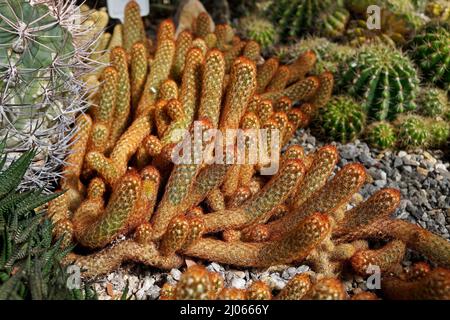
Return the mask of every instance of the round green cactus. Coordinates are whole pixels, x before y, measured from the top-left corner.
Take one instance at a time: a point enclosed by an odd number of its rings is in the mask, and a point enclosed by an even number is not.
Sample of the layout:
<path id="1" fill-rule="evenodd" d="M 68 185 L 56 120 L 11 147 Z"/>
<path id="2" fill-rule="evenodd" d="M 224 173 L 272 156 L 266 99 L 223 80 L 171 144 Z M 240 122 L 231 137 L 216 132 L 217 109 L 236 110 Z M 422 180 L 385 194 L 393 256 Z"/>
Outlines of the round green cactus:
<path id="1" fill-rule="evenodd" d="M 439 120 L 434 120 L 436 121 L 431 121 L 429 125 L 430 135 L 430 139 L 429 137 L 431 147 L 439 147 L 445 144 L 450 137 L 450 125 L 447 121 Z"/>
<path id="2" fill-rule="evenodd" d="M 74 0 L 68 1 L 41 1 L 8 0 L 0 2 L 0 137 L 8 135 L 7 152 L 7 162 L 25 150 L 36 148 L 37 154 L 22 184 L 23 189 L 36 185 L 41 187 L 59 178 L 61 165 L 69 149 L 69 142 L 76 115 L 87 107 L 86 98 L 86 88 L 80 79 L 92 70 L 88 62 L 89 49 L 93 47 L 94 38 L 85 37 L 90 27 L 77 24 L 75 14 L 77 7 Z"/>
<path id="3" fill-rule="evenodd" d="M 367 130 L 367 135 L 366 133 L 368 143 L 372 146 L 379 149 L 386 149 L 391 148 L 395 146 L 397 142 L 397 137 L 395 131 L 395 129 L 393 125 L 385 121 L 381 121 L 372 124 Z"/>
<path id="4" fill-rule="evenodd" d="M 345 8 L 341 7 L 335 7 L 337 8 L 332 7 L 327 11 L 323 13 L 320 17 L 320 24 L 319 29 L 320 34 L 326 37 L 332 38 L 339 37 L 343 35 L 346 29 L 347 24 L 350 18 L 350 13 Z"/>
<path id="5" fill-rule="evenodd" d="M 278 38 L 277 30 L 271 21 L 260 17 L 254 16 L 250 16 L 239 19 L 239 29 L 243 36 L 248 39 L 253 40 L 260 44 L 263 49 L 276 43 Z"/>
<path id="6" fill-rule="evenodd" d="M 450 24 L 446 23 L 430 23 L 420 30 L 411 41 L 409 46 L 410 48 L 409 52 L 411 56 L 420 68 L 425 78 L 428 81 L 435 84 L 448 91 L 450 90 Z"/>
<path id="7" fill-rule="evenodd" d="M 445 111 L 449 108 L 449 104 L 448 100 L 447 95 L 443 90 L 437 88 L 431 87 L 425 87 L 421 89 L 417 102 L 420 113 L 426 116 L 434 117 L 443 115 Z"/>
<path id="8" fill-rule="evenodd" d="M 354 140 L 363 131 L 365 122 L 365 116 L 361 106 L 353 98 L 346 96 L 337 96 L 332 98 L 322 110 L 320 110 L 317 122 L 317 128 L 320 129 L 325 136 L 341 143 L 346 143 Z"/>
<path id="9" fill-rule="evenodd" d="M 430 132 L 425 119 L 419 116 L 413 115 L 408 115 L 399 119 L 398 120 L 398 128 L 399 142 L 401 147 L 408 148 L 421 147 L 426 146 L 429 141 L 430 136 Z"/>
<path id="10" fill-rule="evenodd" d="M 364 46 L 359 49 L 355 57 L 350 57 L 340 68 L 337 84 L 339 89 L 347 91 L 352 97 L 361 98 L 363 107 L 369 117 L 378 120 L 395 119 L 398 114 L 406 111 L 410 111 L 416 108 L 415 100 L 417 96 L 419 88 L 419 78 L 412 62 L 398 50 L 384 45 L 373 45 L 369 46 Z"/>
<path id="11" fill-rule="evenodd" d="M 308 34 L 314 33 L 318 26 L 318 17 L 323 13 L 328 11 L 330 7 L 333 7 L 336 1 L 334 0 L 279 0 L 273 2 L 268 11 L 271 16 L 273 21 L 280 28 L 284 40 L 288 37 L 301 36 Z"/>

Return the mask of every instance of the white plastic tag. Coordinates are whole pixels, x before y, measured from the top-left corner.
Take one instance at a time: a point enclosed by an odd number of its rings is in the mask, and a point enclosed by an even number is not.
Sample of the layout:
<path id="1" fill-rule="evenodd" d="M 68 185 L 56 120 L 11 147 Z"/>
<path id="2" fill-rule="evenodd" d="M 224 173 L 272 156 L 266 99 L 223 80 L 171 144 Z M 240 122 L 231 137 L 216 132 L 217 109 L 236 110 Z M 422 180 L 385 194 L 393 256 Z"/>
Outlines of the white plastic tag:
<path id="1" fill-rule="evenodd" d="M 107 0 L 108 11 L 111 18 L 115 18 L 120 19 L 122 23 L 124 20 L 124 11 L 126 4 L 130 1 L 128 0 Z M 149 14 L 150 10 L 149 0 L 134 0 L 139 4 L 141 12 L 141 16 L 145 16 Z"/>

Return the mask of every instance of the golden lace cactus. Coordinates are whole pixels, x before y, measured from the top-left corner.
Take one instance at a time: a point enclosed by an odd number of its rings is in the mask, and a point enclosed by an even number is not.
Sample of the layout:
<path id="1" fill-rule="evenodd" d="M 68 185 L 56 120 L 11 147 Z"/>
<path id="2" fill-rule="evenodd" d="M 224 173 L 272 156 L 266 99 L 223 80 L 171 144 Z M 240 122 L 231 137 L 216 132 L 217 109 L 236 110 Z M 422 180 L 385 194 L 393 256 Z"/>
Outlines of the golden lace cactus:
<path id="1" fill-rule="evenodd" d="M 445 267 L 450 267 L 449 243 L 427 231 L 406 222 L 388 219 L 400 202 L 398 191 L 389 189 L 382 190 L 346 213 L 346 206 L 366 180 L 365 168 L 358 164 L 348 164 L 331 179 L 338 157 L 336 148 L 328 145 L 307 156 L 300 146 L 291 146 L 278 160 L 280 149 L 294 134 L 297 129 L 306 126 L 319 108 L 326 103 L 332 93 L 333 77 L 328 71 L 318 76 L 307 76 L 315 63 L 315 55 L 309 50 L 292 64 L 285 66 L 272 59 L 261 63 L 257 47 L 238 38 L 229 25 L 218 25 L 214 31 L 208 28 L 203 14 L 190 31 L 184 31 L 175 39 L 173 22 L 166 20 L 161 23 L 154 46 L 148 49 L 149 42 L 138 34 L 130 34 L 125 48 L 115 47 L 111 53 L 111 64 L 101 72 L 103 81 L 89 114 L 80 115 L 78 136 L 74 137 L 73 153 L 67 160 L 66 173 L 61 182 L 61 189 L 67 191 L 49 205 L 49 214 L 57 225 L 56 236 L 66 235 L 65 240 L 78 246 L 66 261 L 81 266 L 85 276 L 90 277 L 110 272 L 128 260 L 164 269 L 180 267 L 185 256 L 245 267 L 261 267 L 307 261 L 329 279 L 335 279 L 344 263 L 360 250 L 371 250 L 364 240 L 373 237 L 396 241 L 422 253 L 431 260 Z M 268 153 L 280 169 L 270 175 L 263 174 L 268 165 L 267 159 L 241 164 L 227 162 L 228 153 L 211 152 L 211 141 L 203 134 L 211 129 L 219 129 L 225 140 L 230 129 L 253 130 L 260 128 L 279 133 L 279 143 L 271 134 L 258 149 L 269 149 Z M 192 271 L 192 280 L 211 292 L 194 298 L 229 297 L 243 297 L 249 295 L 230 289 L 219 291 L 216 286 L 203 279 L 204 271 Z M 345 298 L 337 281 L 329 280 L 313 286 L 310 298 Z M 381 250 L 360 255 L 376 261 L 383 260 L 383 268 L 388 270 L 401 259 L 399 255 Z M 186 142 L 194 146 L 199 143 L 206 156 L 199 159 L 193 150 L 182 149 L 182 157 L 190 161 L 177 163 L 173 157 Z M 271 294 L 261 285 L 256 284 L 250 296 L 269 298 Z M 167 287 L 162 296 L 183 295 L 186 290 Z M 294 288 L 283 297 L 296 296 L 305 291 Z M 130 28 L 126 23 L 137 24 L 135 20 L 125 19 L 124 31 Z M 249 150 L 253 144 L 246 139 L 244 148 Z M 236 149 L 235 138 L 231 137 L 230 148 Z M 188 137 L 180 136 L 179 129 L 184 129 Z M 199 134 L 196 125 L 206 130 Z M 271 149 L 265 145 L 274 143 L 276 147 Z M 135 10 L 134 5 L 128 5 L 129 10 Z M 394 226 L 387 231 L 385 225 Z"/>

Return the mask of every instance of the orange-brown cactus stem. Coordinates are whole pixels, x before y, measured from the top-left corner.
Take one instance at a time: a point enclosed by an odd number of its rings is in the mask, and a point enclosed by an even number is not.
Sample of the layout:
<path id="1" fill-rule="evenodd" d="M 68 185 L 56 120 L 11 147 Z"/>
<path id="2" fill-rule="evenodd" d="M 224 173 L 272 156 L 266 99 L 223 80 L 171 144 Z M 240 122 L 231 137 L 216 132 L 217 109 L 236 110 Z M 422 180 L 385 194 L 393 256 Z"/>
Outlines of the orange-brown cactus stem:
<path id="1" fill-rule="evenodd" d="M 190 49 L 186 58 L 186 65 L 183 74 L 181 90 L 180 95 L 180 100 L 182 108 L 185 114 L 186 127 L 187 129 L 192 122 L 196 111 L 196 107 L 200 97 L 201 70 L 203 62 L 203 54 L 198 48 Z"/>
<path id="2" fill-rule="evenodd" d="M 245 242 L 261 242 L 266 241 L 269 239 L 270 233 L 266 225 L 260 224 L 256 225 L 254 225 L 249 227 L 245 229 L 241 232 L 241 240 Z"/>
<path id="3" fill-rule="evenodd" d="M 277 300 L 301 300 L 311 288 L 311 281 L 309 275 L 305 274 L 297 274 L 292 278 L 280 292 L 276 297 Z"/>
<path id="4" fill-rule="evenodd" d="M 346 213 L 343 220 L 339 222 L 335 229 L 333 231 L 333 237 L 339 239 L 338 242 L 346 242 L 365 237 L 364 236 L 364 227 L 371 224 L 378 219 L 386 219 L 395 211 L 400 203 L 400 194 L 399 190 L 387 188 L 389 189 L 383 189 L 378 191 L 369 198 L 365 202 L 361 203 Z"/>
<path id="5" fill-rule="evenodd" d="M 175 26 L 172 20 L 170 19 L 165 19 L 160 24 L 159 23 L 156 40 L 157 38 L 157 43 L 159 43 L 165 40 L 174 40 L 175 38 Z"/>
<path id="6" fill-rule="evenodd" d="M 370 265 L 379 267 L 381 272 L 385 272 L 394 271 L 399 268 L 399 264 L 403 259 L 405 254 L 406 248 L 405 244 L 401 241 L 397 240 L 393 240 L 381 248 L 373 250 L 362 250 L 357 252 L 352 256 L 351 261 L 352 268 L 356 272 L 361 275 L 370 275 L 374 272 L 368 268 Z"/>
<path id="7" fill-rule="evenodd" d="M 175 285 L 169 284 L 171 283 L 166 282 L 161 288 L 159 300 L 174 300 L 175 298 Z"/>
<path id="8" fill-rule="evenodd" d="M 93 224 L 85 226 L 87 229 L 76 230 L 76 238 L 79 243 L 86 247 L 93 248 L 99 248 L 103 247 L 110 242 L 121 233 L 126 233 L 137 226 L 129 225 L 129 218 L 137 208 L 139 199 L 142 191 L 142 183 L 141 178 L 136 172 L 130 171 L 120 179 L 117 185 L 115 186 L 110 199 L 104 213 L 101 218 Z"/>
<path id="9" fill-rule="evenodd" d="M 252 196 L 252 193 L 249 187 L 239 187 L 230 199 L 227 201 L 226 206 L 227 209 L 232 209 L 237 208 L 240 206 Z"/>
<path id="10" fill-rule="evenodd" d="M 344 286 L 341 281 L 335 278 L 325 278 L 318 281 L 310 290 L 302 300 L 346 300 L 348 297 L 346 292 Z"/>
<path id="11" fill-rule="evenodd" d="M 110 146 L 114 146 L 117 140 L 124 131 L 129 117 L 130 111 L 131 94 L 130 81 L 128 70 L 127 53 L 122 47 L 117 47 L 113 49 L 112 48 L 110 60 L 113 67 L 115 67 L 118 73 L 117 80 L 117 86 L 116 90 L 117 94 L 114 115 L 111 126 L 108 142 Z"/>
<path id="12" fill-rule="evenodd" d="M 314 153 L 314 159 L 312 164 L 308 169 L 305 178 L 299 186 L 298 190 L 287 202 L 288 205 L 293 208 L 298 208 L 318 190 L 319 190 L 325 185 L 333 170 L 337 162 L 339 157 L 337 149 L 333 146 L 326 146 L 321 148 Z"/>
<path id="13" fill-rule="evenodd" d="M 228 50 L 224 53 L 225 67 L 226 73 L 229 73 L 232 68 L 235 61 L 241 54 L 241 53 L 245 46 L 245 43 L 246 42 L 242 41 L 235 44 Z"/>
<path id="14" fill-rule="evenodd" d="M 254 174 L 255 170 L 254 171 L 255 164 L 250 162 L 251 158 L 250 154 L 252 145 L 257 142 L 252 141 L 251 137 L 245 138 L 245 164 L 240 165 L 239 178 L 239 187 L 244 187 L 250 185 L 251 179 Z M 247 112 L 242 119 L 241 127 L 246 133 L 250 130 L 254 130 L 259 129 L 260 125 L 258 117 L 255 113 L 251 112 Z"/>
<path id="15" fill-rule="evenodd" d="M 212 283 L 210 278 L 209 273 L 205 268 L 199 265 L 193 265 L 186 270 L 182 275 L 179 282 L 177 284 L 175 290 L 175 300 L 210 300 L 214 297 L 215 293 L 215 289 Z"/>
<path id="16" fill-rule="evenodd" d="M 389 299 L 398 300 L 450 300 L 450 270 L 442 268 L 436 268 L 428 273 L 423 277 L 415 281 L 408 281 L 402 280 L 394 276 L 390 277 L 386 277 L 382 279 L 381 288 L 383 292 L 383 296 Z"/>
<path id="17" fill-rule="evenodd" d="M 157 99 L 161 83 L 169 77 L 175 52 L 175 44 L 173 40 L 164 40 L 158 43 L 154 59 L 151 65 L 150 71 L 147 77 L 143 92 L 136 111 L 137 116 L 144 114 L 153 109 L 154 103 Z"/>
<path id="18" fill-rule="evenodd" d="M 201 12 L 194 21 L 193 24 L 193 28 L 195 36 L 201 38 L 205 38 L 211 31 L 212 33 L 211 26 L 212 23 L 208 13 L 206 12 Z"/>
<path id="19" fill-rule="evenodd" d="M 160 245 L 159 249 L 162 255 L 166 256 L 171 255 L 181 248 L 187 237 L 189 230 L 189 224 L 187 218 L 183 216 L 175 216 L 171 221 L 168 226 L 167 230 L 163 236 Z"/>
<path id="20" fill-rule="evenodd" d="M 208 48 L 208 49 L 212 49 L 216 48 L 217 44 L 217 37 L 214 33 L 210 33 L 205 36 L 204 40 Z"/>
<path id="21" fill-rule="evenodd" d="M 261 59 L 261 49 L 259 44 L 255 41 L 248 41 L 245 46 L 243 50 L 243 56 L 251 60 L 256 63 Z"/>
<path id="22" fill-rule="evenodd" d="M 343 168 L 326 184 L 319 190 L 310 197 L 299 207 L 295 207 L 291 213 L 276 221 L 269 224 L 271 234 L 271 238 L 277 238 L 281 234 L 294 226 L 302 219 L 306 216 L 314 212 L 321 212 L 330 213 L 349 201 L 353 195 L 362 185 L 365 181 L 366 175 L 364 167 L 359 164 L 348 164 Z"/>
<path id="23" fill-rule="evenodd" d="M 319 87 L 320 83 L 318 77 L 314 76 L 310 76 L 295 83 L 291 85 L 285 89 L 276 91 L 271 91 L 261 95 L 261 99 L 269 99 L 275 102 L 277 102 L 281 97 L 285 96 L 295 102 L 302 100 L 307 100 L 311 98 L 317 91 Z"/>
<path id="24" fill-rule="evenodd" d="M 148 64 L 148 56 L 146 48 L 142 42 L 139 42 L 134 44 L 131 50 L 130 73 L 131 95 L 131 99 L 133 108 L 137 107 L 144 88 L 145 83 L 147 74 Z"/>
<path id="25" fill-rule="evenodd" d="M 112 247 L 87 256 L 80 256 L 76 257 L 75 264 L 79 266 L 83 271 L 82 275 L 88 278 L 106 274 L 116 269 L 124 262 L 131 261 L 144 264 L 150 266 L 163 269 L 179 268 L 183 262 L 181 258 L 175 255 L 171 256 L 162 256 L 153 243 L 147 243 L 141 244 L 131 240 L 125 240 Z"/>
<path id="26" fill-rule="evenodd" d="M 233 242 L 225 242 L 208 238 L 199 239 L 183 251 L 186 255 L 237 266 L 256 267 L 266 267 L 278 264 L 284 264 L 302 260 L 330 233 L 330 227 L 329 218 L 325 215 L 319 214 L 315 214 L 308 217 L 298 224 L 292 232 L 286 234 L 282 239 L 272 242 L 257 243 Z"/>
<path id="27" fill-rule="evenodd" d="M 166 110 L 166 106 L 168 102 L 167 100 L 160 100 L 156 103 L 154 113 L 154 120 L 158 136 L 158 137 L 162 137 L 167 129 L 171 121 L 170 117 L 167 114 Z"/>
<path id="28" fill-rule="evenodd" d="M 246 290 L 234 288 L 225 288 L 223 289 L 222 289 L 217 297 L 217 300 L 247 300 Z"/>
<path id="29" fill-rule="evenodd" d="M 417 280 L 422 278 L 431 271 L 431 268 L 429 264 L 425 262 L 415 262 L 407 271 L 406 276 L 409 281 L 412 281 Z"/>
<path id="30" fill-rule="evenodd" d="M 317 77 L 319 77 L 320 85 L 317 91 L 313 97 L 308 101 L 312 105 L 311 112 L 313 114 L 306 114 L 312 118 L 318 110 L 326 105 L 330 98 L 332 94 L 334 85 L 334 78 L 332 72 L 324 72 Z"/>
<path id="31" fill-rule="evenodd" d="M 216 188 L 211 191 L 208 196 L 206 200 L 206 202 L 211 210 L 213 211 L 217 211 L 224 210 L 225 208 L 225 200 L 223 195 L 220 189 Z"/>
<path id="32" fill-rule="evenodd" d="M 188 52 L 192 45 L 193 38 L 191 33 L 188 31 L 182 31 L 178 36 L 175 44 L 176 46 L 174 62 L 171 73 L 172 77 L 177 80 L 181 78 L 185 65 L 186 57 Z"/>
<path id="33" fill-rule="evenodd" d="M 222 276 L 218 273 L 214 272 L 209 272 L 209 275 L 211 283 L 212 283 L 214 292 L 213 293 L 214 299 L 217 299 L 218 296 L 221 291 L 223 290 L 224 286 L 224 280 Z"/>
<path id="34" fill-rule="evenodd" d="M 283 161 L 290 160 L 304 160 L 305 156 L 306 156 L 305 153 L 304 148 L 299 145 L 293 145 L 289 147 L 288 147 L 283 155 Z M 307 170 L 307 176 L 309 170 Z"/>
<path id="35" fill-rule="evenodd" d="M 258 106 L 257 110 L 258 118 L 259 116 L 259 121 L 261 124 L 265 124 L 270 118 L 273 112 L 273 105 L 271 100 L 265 99 L 266 100 L 262 100 Z"/>
<path id="36" fill-rule="evenodd" d="M 257 113 L 258 107 L 261 101 L 260 97 L 258 94 L 254 94 L 250 99 L 247 105 L 246 113 L 247 112 Z"/>
<path id="37" fill-rule="evenodd" d="M 265 89 L 268 85 L 275 74 L 278 68 L 279 64 L 279 60 L 276 58 L 271 58 L 267 60 L 266 60 L 264 64 L 258 67 L 257 72 L 257 86 L 256 93 L 260 94 L 264 92 Z"/>
<path id="38" fill-rule="evenodd" d="M 220 24 L 222 25 L 217 25 L 215 29 L 215 34 L 217 38 L 217 48 L 222 51 L 227 49 L 233 38 L 234 34 L 234 32 L 231 26 L 227 24 Z"/>
<path id="39" fill-rule="evenodd" d="M 53 223 L 57 223 L 58 221 L 62 221 L 70 218 L 71 212 L 69 209 L 69 198 L 66 192 L 61 195 L 49 202 L 47 213 L 48 217 L 52 220 Z M 61 191 L 60 189 L 59 192 Z"/>
<path id="40" fill-rule="evenodd" d="M 219 50 L 211 50 L 206 57 L 202 83 L 202 91 L 198 113 L 198 119 L 207 119 L 212 123 L 213 129 L 217 127 L 219 121 L 223 83 L 225 72 L 225 63 L 223 55 Z"/>
<path id="41" fill-rule="evenodd" d="M 155 167 L 151 166 L 146 166 L 140 173 L 142 180 L 142 192 L 140 202 L 140 210 L 137 210 L 136 220 L 136 224 L 145 221 L 149 221 L 154 211 L 157 199 L 158 192 L 161 180 L 161 177 L 159 172 Z M 141 210 L 144 212 L 139 212 Z"/>
<path id="42" fill-rule="evenodd" d="M 297 81 L 303 79 L 308 72 L 311 71 L 315 64 L 317 59 L 316 54 L 312 50 L 308 50 L 297 58 L 298 59 L 288 66 L 290 75 L 288 83 L 292 83 Z"/>
<path id="43" fill-rule="evenodd" d="M 288 67 L 286 66 L 280 66 L 277 70 L 270 82 L 266 88 L 266 92 L 274 92 L 282 90 L 287 86 L 289 78 L 290 78 L 290 71 Z"/>
<path id="44" fill-rule="evenodd" d="M 247 290 L 247 299 L 250 300 L 270 300 L 272 299 L 272 295 L 270 287 L 267 284 L 262 281 L 254 281 Z"/>
<path id="45" fill-rule="evenodd" d="M 233 229 L 245 227 L 260 218 L 271 212 L 277 206 L 283 203 L 292 192 L 304 176 L 305 170 L 301 161 L 293 160 L 286 162 L 276 175 L 268 182 L 260 192 L 245 202 L 242 207 L 234 211 L 217 212 L 208 214 L 204 218 L 206 232 L 213 232 L 228 229 Z"/>
<path id="46" fill-rule="evenodd" d="M 99 96 L 99 105 L 93 107 L 94 121 L 95 121 L 92 130 L 89 149 L 92 150 L 96 150 L 102 152 L 106 149 L 110 133 L 111 123 L 112 123 L 116 106 L 118 73 L 116 68 L 112 67 L 106 67 L 103 72 L 102 75 L 103 82 L 100 88 Z"/>
<path id="47" fill-rule="evenodd" d="M 379 300 L 379 297 L 375 294 L 371 292 L 364 291 L 353 295 L 351 298 L 351 300 Z"/>
<path id="48" fill-rule="evenodd" d="M 207 45 L 204 40 L 200 38 L 196 38 L 192 43 L 192 48 L 196 48 L 200 50 L 204 56 L 205 56 L 209 49 Z"/>
<path id="49" fill-rule="evenodd" d="M 133 45 L 137 42 L 144 42 L 146 38 L 145 33 L 144 25 L 141 16 L 140 11 L 140 7 L 136 1 L 129 1 L 125 8 L 124 16 L 123 37 L 123 41 L 125 50 L 130 51 Z"/>
<path id="50" fill-rule="evenodd" d="M 178 86 L 176 82 L 173 80 L 169 79 L 164 81 L 161 85 L 159 96 L 159 99 L 164 100 L 170 101 L 170 100 L 179 98 L 178 90 Z"/>
<path id="51" fill-rule="evenodd" d="M 275 105 L 274 107 L 274 111 L 280 112 L 284 112 L 288 113 L 291 109 L 292 111 L 292 100 L 291 100 L 287 97 L 281 97 Z"/>

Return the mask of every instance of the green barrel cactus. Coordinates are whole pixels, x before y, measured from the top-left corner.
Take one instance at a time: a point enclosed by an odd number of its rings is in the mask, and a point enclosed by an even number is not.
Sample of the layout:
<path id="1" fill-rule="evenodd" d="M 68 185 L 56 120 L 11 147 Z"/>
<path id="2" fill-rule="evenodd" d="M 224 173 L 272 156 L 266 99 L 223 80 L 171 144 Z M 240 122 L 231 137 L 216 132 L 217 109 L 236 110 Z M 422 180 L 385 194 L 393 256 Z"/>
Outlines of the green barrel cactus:
<path id="1" fill-rule="evenodd" d="M 381 122 L 376 122 L 369 126 L 366 132 L 366 137 L 367 141 L 370 145 L 374 147 L 382 150 L 392 148 L 397 144 L 397 138 L 394 126 L 388 122 L 384 121 L 379 121 Z"/>
<path id="2" fill-rule="evenodd" d="M 239 20 L 238 29 L 242 33 L 243 37 L 255 41 L 264 49 L 272 45 L 278 41 L 278 34 L 276 29 L 272 22 L 264 18 L 255 16 L 251 15 L 253 16 L 244 17 Z"/>
<path id="3" fill-rule="evenodd" d="M 380 120 L 390 120 L 395 119 L 398 114 L 416 109 L 416 105 L 415 101 L 419 90 L 419 80 L 417 72 L 412 62 L 402 52 L 384 45 L 362 46 L 355 56 L 348 59 L 345 64 L 342 64 L 337 79 L 338 87 L 342 90 L 344 90 L 354 97 L 362 99 L 362 105 L 369 118 Z"/>
<path id="4" fill-rule="evenodd" d="M 431 147 L 438 148 L 446 144 L 450 137 L 450 124 L 448 121 L 440 120 L 432 120 L 429 125 L 430 135 L 429 139 Z"/>
<path id="5" fill-rule="evenodd" d="M 47 183 L 56 181 L 60 174 L 59 170 L 67 153 L 71 136 L 75 132 L 71 130 L 76 114 L 87 107 L 85 101 L 86 95 L 83 83 L 79 80 L 91 70 L 86 58 L 90 55 L 89 49 L 94 41 L 92 38 L 86 39 L 85 35 L 89 27 L 77 24 L 78 17 L 75 1 L 50 0 L 33 2 L 22 0 L 6 0 L 0 2 L 0 136 L 8 136 L 6 151 L 8 152 L 7 163 L 24 151 L 36 148 L 37 154 L 22 184 L 23 189 L 32 186 L 44 187 Z"/>
<path id="6" fill-rule="evenodd" d="M 416 147 L 422 147 L 426 146 L 429 142 L 430 136 L 430 131 L 426 119 L 416 115 L 407 115 L 398 119 L 397 126 L 399 141 L 400 146 L 408 149 Z"/>
<path id="7" fill-rule="evenodd" d="M 450 90 L 450 23 L 437 23 L 433 22 L 423 27 L 415 36 L 411 41 L 409 45 L 409 53 L 420 68 L 426 80 L 448 91 Z"/>
<path id="8" fill-rule="evenodd" d="M 422 115 L 431 117 L 435 117 L 443 115 L 449 108 L 449 103 L 446 92 L 440 89 L 432 87 L 422 87 L 417 101 L 418 109 Z"/>
<path id="9" fill-rule="evenodd" d="M 348 23 L 350 18 L 350 12 L 343 7 L 332 7 L 327 11 L 321 14 L 319 21 L 319 31 L 320 35 L 330 38 L 341 37 L 345 32 Z"/>
<path id="10" fill-rule="evenodd" d="M 320 110 L 316 125 L 317 129 L 321 131 L 324 136 L 333 140 L 345 143 L 352 141 L 360 135 L 364 128 L 365 122 L 365 117 L 364 112 L 360 104 L 356 102 L 353 98 L 346 96 L 335 96 L 329 101 L 325 107 Z"/>
<path id="11" fill-rule="evenodd" d="M 283 40 L 289 37 L 302 36 L 313 33 L 317 30 L 318 24 L 318 19 L 323 13 L 328 12 L 329 8 L 334 6 L 336 2 L 335 0 L 280 0 L 276 1 L 273 1 L 272 5 L 268 8 L 268 12 L 271 16 L 274 23 L 276 25 L 280 28 Z"/>

